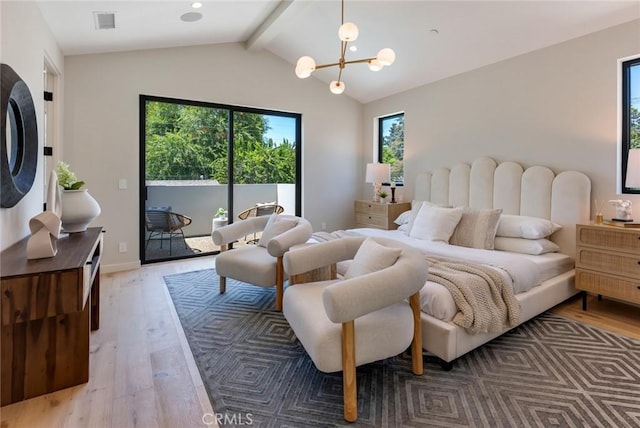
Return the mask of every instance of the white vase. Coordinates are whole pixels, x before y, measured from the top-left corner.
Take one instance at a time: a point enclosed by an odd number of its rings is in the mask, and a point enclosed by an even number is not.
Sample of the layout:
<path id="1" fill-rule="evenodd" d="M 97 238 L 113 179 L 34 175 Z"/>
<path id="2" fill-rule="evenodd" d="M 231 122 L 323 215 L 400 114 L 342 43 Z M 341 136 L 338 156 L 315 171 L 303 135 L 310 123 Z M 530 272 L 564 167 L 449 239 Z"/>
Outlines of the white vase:
<path id="1" fill-rule="evenodd" d="M 62 227 L 64 231 L 69 233 L 82 232 L 86 230 L 90 222 L 94 220 L 102 211 L 97 201 L 88 193 L 87 189 L 80 189 L 78 190 L 64 190 L 62 194 L 62 201 L 61 206 L 62 210 L 61 215 Z"/>

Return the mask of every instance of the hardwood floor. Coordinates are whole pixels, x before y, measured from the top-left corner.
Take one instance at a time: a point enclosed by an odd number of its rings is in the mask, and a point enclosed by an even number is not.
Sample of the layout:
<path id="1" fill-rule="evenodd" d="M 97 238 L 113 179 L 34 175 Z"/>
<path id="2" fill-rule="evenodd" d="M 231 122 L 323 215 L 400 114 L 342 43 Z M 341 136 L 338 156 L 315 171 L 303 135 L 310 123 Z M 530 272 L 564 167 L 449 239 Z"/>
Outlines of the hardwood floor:
<path id="1" fill-rule="evenodd" d="M 582 298 L 578 295 L 553 308 L 552 312 L 562 316 L 620 334 L 640 340 L 640 307 L 604 298 L 599 301 L 595 295 L 588 295 L 587 311 L 582 311 Z"/>
<path id="2" fill-rule="evenodd" d="M 213 266 L 213 257 L 203 257 L 183 261 L 153 264 L 134 271 L 103 275 L 101 289 L 101 328 L 91 334 L 90 379 L 88 383 L 0 408 L 1 427 L 188 427 L 207 426 L 204 421 L 211 423 L 213 410 L 162 278 L 169 274 L 209 268 Z M 605 299 L 598 301 L 595 296 L 589 296 L 588 311 L 581 311 L 581 298 L 574 298 L 554 308 L 554 313 L 621 334 L 640 339 L 640 308 Z"/>
<path id="3" fill-rule="evenodd" d="M 147 265 L 139 270 L 103 275 L 101 286 L 101 321 L 99 330 L 92 332 L 90 342 L 90 379 L 88 383 L 0 408 L 1 427 L 172 427 L 204 427 L 203 415 L 206 422 L 211 423 L 213 410 L 162 278 L 169 274 L 213 267 L 213 257 L 203 257 L 184 261 Z"/>

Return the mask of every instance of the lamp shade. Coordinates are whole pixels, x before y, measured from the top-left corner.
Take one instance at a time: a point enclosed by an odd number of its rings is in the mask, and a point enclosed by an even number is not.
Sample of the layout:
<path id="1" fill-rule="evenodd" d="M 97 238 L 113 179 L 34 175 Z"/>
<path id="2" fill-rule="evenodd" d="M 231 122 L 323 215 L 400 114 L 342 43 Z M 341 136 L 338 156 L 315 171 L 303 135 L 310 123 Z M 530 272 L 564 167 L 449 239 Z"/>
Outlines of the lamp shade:
<path id="1" fill-rule="evenodd" d="M 358 28 L 355 23 L 347 22 L 340 26 L 338 34 L 341 41 L 351 42 L 356 40 L 359 34 Z"/>
<path id="2" fill-rule="evenodd" d="M 634 149 L 628 149 L 628 157 L 626 173 L 625 187 L 630 188 L 640 188 L 640 148 Z"/>
<path id="3" fill-rule="evenodd" d="M 370 183 L 381 183 L 390 181 L 390 164 L 380 163 L 368 163 L 366 169 L 366 173 L 365 182 Z"/>
<path id="4" fill-rule="evenodd" d="M 384 67 L 378 60 L 374 59 L 368 62 L 368 66 L 371 71 L 378 71 L 382 69 Z"/>
<path id="5" fill-rule="evenodd" d="M 330 91 L 334 94 L 338 95 L 343 93 L 345 89 L 345 86 L 344 82 L 338 81 L 332 81 L 330 84 Z"/>
<path id="6" fill-rule="evenodd" d="M 379 63 L 385 66 L 388 66 L 394 63 L 396 56 L 395 58 L 395 53 L 392 49 L 388 48 L 383 48 L 385 49 L 380 50 L 377 55 L 376 58 Z"/>
<path id="7" fill-rule="evenodd" d="M 316 64 L 314 59 L 308 56 L 302 56 L 298 61 L 295 69 L 296 75 L 300 78 L 305 78 L 309 77 L 316 67 Z"/>

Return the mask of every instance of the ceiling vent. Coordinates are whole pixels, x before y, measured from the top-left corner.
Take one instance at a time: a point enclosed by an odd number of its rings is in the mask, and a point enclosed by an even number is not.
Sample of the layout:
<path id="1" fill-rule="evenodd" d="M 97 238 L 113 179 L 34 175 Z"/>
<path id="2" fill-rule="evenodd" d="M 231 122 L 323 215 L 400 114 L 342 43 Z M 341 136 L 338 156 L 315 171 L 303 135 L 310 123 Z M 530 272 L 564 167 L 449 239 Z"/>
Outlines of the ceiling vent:
<path id="1" fill-rule="evenodd" d="M 93 12 L 94 17 L 95 27 L 98 30 L 115 29 L 115 12 Z"/>

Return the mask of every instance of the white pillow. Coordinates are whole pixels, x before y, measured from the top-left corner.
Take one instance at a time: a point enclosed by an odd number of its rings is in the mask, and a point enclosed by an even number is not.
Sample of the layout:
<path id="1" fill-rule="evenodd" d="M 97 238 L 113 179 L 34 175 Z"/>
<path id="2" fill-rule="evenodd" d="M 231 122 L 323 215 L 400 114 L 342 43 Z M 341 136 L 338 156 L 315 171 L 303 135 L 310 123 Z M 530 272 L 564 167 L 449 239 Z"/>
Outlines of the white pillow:
<path id="1" fill-rule="evenodd" d="M 535 217 L 503 214 L 500 218 L 497 229 L 496 236 L 532 239 L 537 239 L 546 238 L 563 227 L 546 219 Z"/>
<path id="2" fill-rule="evenodd" d="M 480 209 L 464 208 L 461 218 L 450 239 L 450 243 L 454 245 L 472 248 L 486 249 L 493 250 L 496 232 L 502 209 Z"/>
<path id="3" fill-rule="evenodd" d="M 392 248 L 381 245 L 371 238 L 367 238 L 362 243 L 344 276 L 345 279 L 363 275 L 387 268 L 393 265 L 398 258 L 402 250 L 399 248 Z"/>
<path id="4" fill-rule="evenodd" d="M 462 208 L 444 208 L 423 203 L 415 218 L 412 226 L 409 232 L 409 236 L 418 239 L 434 241 L 448 242 L 462 216 Z"/>
<path id="5" fill-rule="evenodd" d="M 407 224 L 408 226 L 406 230 L 406 234 L 409 235 L 416 217 L 420 209 L 424 205 L 439 207 L 445 207 L 445 206 L 437 204 L 432 203 L 428 201 L 412 200 L 412 207 L 409 216 Z M 451 208 L 450 206 L 446 206 L 446 208 Z"/>
<path id="6" fill-rule="evenodd" d="M 264 229 L 260 239 L 258 245 L 263 247 L 267 247 L 269 240 L 279 235 L 296 226 L 298 222 L 298 218 L 286 218 L 274 213 L 270 217 Z"/>
<path id="7" fill-rule="evenodd" d="M 527 254 L 538 255 L 559 251 L 559 246 L 553 242 L 547 239 L 531 239 L 507 237 L 500 237 L 496 236 L 494 243 L 495 250 L 499 250 L 508 251 Z"/>
<path id="8" fill-rule="evenodd" d="M 407 210 L 399 215 L 394 221 L 395 224 L 399 226 L 405 225 L 409 223 L 411 216 L 411 210 Z"/>

